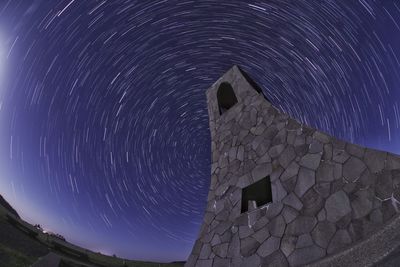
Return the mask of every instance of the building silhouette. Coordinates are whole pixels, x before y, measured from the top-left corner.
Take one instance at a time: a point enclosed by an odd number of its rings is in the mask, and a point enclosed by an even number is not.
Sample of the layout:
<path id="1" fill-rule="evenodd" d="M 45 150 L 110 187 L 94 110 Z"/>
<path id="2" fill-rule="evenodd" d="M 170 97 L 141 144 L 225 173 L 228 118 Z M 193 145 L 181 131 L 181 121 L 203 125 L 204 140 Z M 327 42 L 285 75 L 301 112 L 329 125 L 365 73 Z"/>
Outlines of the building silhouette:
<path id="1" fill-rule="evenodd" d="M 273 107 L 263 94 L 261 89 L 238 67 L 234 66 L 207 90 L 207 98 L 212 151 L 211 182 L 202 227 L 185 266 L 296 266 L 313 263 L 317 266 L 328 266 L 332 264 L 347 264 L 362 265 L 382 259 L 382 254 L 389 252 L 386 244 L 378 240 L 398 241 L 392 231 L 397 222 L 397 204 L 400 199 L 400 158 L 396 155 L 363 147 L 339 140 L 327 134 L 304 125 Z"/>

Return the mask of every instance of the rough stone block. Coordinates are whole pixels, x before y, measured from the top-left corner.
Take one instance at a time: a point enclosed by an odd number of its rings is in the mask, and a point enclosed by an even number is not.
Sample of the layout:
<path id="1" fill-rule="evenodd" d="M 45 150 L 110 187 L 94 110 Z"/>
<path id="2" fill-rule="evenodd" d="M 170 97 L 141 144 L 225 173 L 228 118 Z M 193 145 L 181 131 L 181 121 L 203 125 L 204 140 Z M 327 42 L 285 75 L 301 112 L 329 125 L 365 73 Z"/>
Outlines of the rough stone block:
<path id="1" fill-rule="evenodd" d="M 388 152 L 385 167 L 386 169 L 390 170 L 399 169 L 400 167 L 400 157 L 396 155 L 389 153 Z"/>
<path id="2" fill-rule="evenodd" d="M 395 169 L 391 171 L 393 182 L 393 187 L 400 187 L 400 169 Z"/>
<path id="3" fill-rule="evenodd" d="M 282 237 L 285 230 L 286 224 L 286 223 L 282 215 L 280 215 L 278 216 L 269 222 L 271 223 L 268 224 L 268 228 L 269 230 L 271 235 L 277 237 Z"/>
<path id="4" fill-rule="evenodd" d="M 346 162 L 343 167 L 343 175 L 346 180 L 350 182 L 353 182 L 359 179 L 364 171 L 367 167 L 361 160 L 357 158 L 352 156 Z"/>
<path id="5" fill-rule="evenodd" d="M 316 184 L 314 187 L 315 190 L 321 197 L 326 198 L 330 195 L 330 187 L 331 187 L 330 183 L 318 183 L 320 184 Z"/>
<path id="6" fill-rule="evenodd" d="M 229 182 L 224 182 L 226 183 L 221 184 L 216 188 L 215 193 L 216 196 L 221 196 L 228 190 L 229 186 Z"/>
<path id="7" fill-rule="evenodd" d="M 320 209 L 322 210 L 318 213 L 317 217 L 318 221 L 321 221 L 319 222 L 326 220 L 326 213 L 325 209 Z"/>
<path id="8" fill-rule="evenodd" d="M 220 223 L 215 229 L 215 233 L 217 233 L 221 235 L 232 226 L 232 223 L 228 221 L 224 221 Z"/>
<path id="9" fill-rule="evenodd" d="M 270 148 L 268 154 L 269 152 L 269 154 L 272 158 L 276 158 L 277 157 L 282 153 L 285 148 L 285 145 L 281 144 L 277 145 L 276 145 Z"/>
<path id="10" fill-rule="evenodd" d="M 228 248 L 229 244 L 227 243 L 222 243 L 224 244 L 220 244 L 213 247 L 212 250 L 215 254 L 216 255 L 222 258 L 224 258 L 226 257 L 228 252 Z"/>
<path id="11" fill-rule="evenodd" d="M 255 150 L 257 149 L 260 144 L 264 141 L 264 137 L 262 136 L 256 136 L 251 143 L 252 149 Z"/>
<path id="12" fill-rule="evenodd" d="M 332 144 L 325 144 L 324 147 L 322 158 L 322 159 L 326 161 L 331 160 L 332 160 L 333 154 L 333 148 Z"/>
<path id="13" fill-rule="evenodd" d="M 207 243 L 205 243 L 205 245 L 204 243 L 200 252 L 199 259 L 208 259 L 211 253 L 211 245 Z"/>
<path id="14" fill-rule="evenodd" d="M 298 174 L 299 169 L 300 167 L 296 162 L 292 161 L 288 167 L 284 170 L 283 174 L 282 174 L 280 179 L 283 181 L 285 181 L 290 178 Z"/>
<path id="15" fill-rule="evenodd" d="M 292 192 L 284 198 L 283 202 L 284 204 L 294 208 L 294 209 L 298 210 L 298 211 L 302 209 L 303 205 L 299 198 Z"/>
<path id="16" fill-rule="evenodd" d="M 270 176 L 271 183 L 272 182 L 276 181 L 279 177 L 280 177 L 284 170 L 282 167 L 278 166 L 279 167 L 273 167 L 273 170 Z"/>
<path id="17" fill-rule="evenodd" d="M 333 157 L 332 157 L 335 162 L 342 163 L 346 162 L 346 161 L 350 156 L 346 151 L 341 149 L 335 148 L 333 150 Z"/>
<path id="18" fill-rule="evenodd" d="M 252 174 L 252 178 L 254 182 L 256 182 L 265 177 L 271 174 L 272 170 L 272 165 L 269 163 L 265 163 L 261 165 L 257 165 L 253 170 L 251 174 Z"/>
<path id="19" fill-rule="evenodd" d="M 345 183 L 344 179 L 338 179 L 340 180 L 335 180 L 335 181 L 331 183 L 331 194 L 333 194 L 340 190 L 342 190 L 346 183 Z"/>
<path id="20" fill-rule="evenodd" d="M 270 143 L 266 141 L 265 141 L 259 145 L 255 151 L 256 151 L 257 156 L 261 157 L 262 156 L 266 154 L 267 154 L 267 152 L 270 146 Z"/>
<path id="21" fill-rule="evenodd" d="M 296 154 L 298 157 L 302 157 L 308 153 L 308 145 L 304 144 L 305 145 L 295 146 L 295 150 Z"/>
<path id="22" fill-rule="evenodd" d="M 253 134 L 258 136 L 262 134 L 266 129 L 267 128 L 266 125 L 262 124 L 260 124 L 258 125 L 253 128 L 251 128 L 255 130 L 251 131 Z"/>
<path id="23" fill-rule="evenodd" d="M 310 234 L 304 234 L 299 236 L 296 244 L 296 248 L 302 248 L 310 246 L 314 244 Z"/>
<path id="24" fill-rule="evenodd" d="M 238 233 L 237 233 L 232 237 L 232 241 L 229 244 L 228 253 L 228 257 L 232 258 L 238 255 L 240 255 L 240 241 Z"/>
<path id="25" fill-rule="evenodd" d="M 232 235 L 231 231 L 227 231 L 222 235 L 220 237 L 221 243 L 229 243 L 231 241 Z"/>
<path id="26" fill-rule="evenodd" d="M 315 183 L 315 172 L 311 170 L 304 168 L 300 168 L 298 177 L 295 189 L 295 192 L 298 197 L 302 197 L 307 190 L 312 187 Z"/>
<path id="27" fill-rule="evenodd" d="M 262 228 L 252 235 L 252 237 L 260 243 L 263 243 L 267 238 L 271 236 L 267 227 L 264 227 Z"/>
<path id="28" fill-rule="evenodd" d="M 349 195 L 355 191 L 359 189 L 358 188 L 360 184 L 358 183 L 348 182 L 350 183 L 345 183 L 343 187 L 343 191 L 347 194 Z"/>
<path id="29" fill-rule="evenodd" d="M 254 233 L 253 229 L 246 225 L 247 226 L 240 226 L 239 229 L 239 235 L 240 239 L 243 239 L 249 236 Z"/>
<path id="30" fill-rule="evenodd" d="M 335 180 L 341 179 L 342 178 L 343 170 L 343 165 L 338 163 L 335 164 L 334 172 L 334 176 Z"/>
<path id="31" fill-rule="evenodd" d="M 287 137 L 287 141 L 286 142 L 290 145 L 294 145 L 294 140 L 295 142 L 296 135 L 295 131 L 289 130 L 288 133 Z"/>
<path id="32" fill-rule="evenodd" d="M 294 191 L 297 181 L 297 176 L 293 176 L 292 178 L 287 179 L 287 180 L 282 182 L 282 184 L 287 192 L 291 192 Z"/>
<path id="33" fill-rule="evenodd" d="M 263 217 L 262 217 L 256 222 L 252 228 L 255 230 L 253 231 L 258 231 L 258 230 L 263 228 L 263 227 L 269 223 L 269 219 L 265 216 Z"/>
<path id="34" fill-rule="evenodd" d="M 225 199 L 221 199 L 217 201 L 214 200 L 214 208 L 215 214 L 218 214 L 219 213 L 224 209 L 225 205 Z"/>
<path id="35" fill-rule="evenodd" d="M 381 210 L 383 215 L 383 219 L 385 222 L 391 219 L 396 213 L 396 211 L 393 205 L 393 203 L 391 199 L 389 199 L 387 200 L 382 202 L 382 206 Z"/>
<path id="36" fill-rule="evenodd" d="M 236 158 L 241 161 L 245 160 L 244 159 L 244 146 L 242 145 L 238 147 Z"/>
<path id="37" fill-rule="evenodd" d="M 311 232 L 311 231 L 317 223 L 317 221 L 315 217 L 305 216 L 298 216 L 293 222 L 289 223 L 286 229 L 285 233 L 288 235 L 294 235 L 299 236 L 299 235 Z"/>
<path id="38" fill-rule="evenodd" d="M 278 250 L 266 257 L 261 260 L 261 266 L 273 266 L 288 267 L 289 265 L 289 264 L 284 254 L 279 250 Z"/>
<path id="39" fill-rule="evenodd" d="M 216 257 L 214 258 L 213 267 L 224 267 L 229 266 L 230 262 L 230 260 L 229 259 L 225 259 L 218 257 Z"/>
<path id="40" fill-rule="evenodd" d="M 281 203 L 271 203 L 267 206 L 266 211 L 266 217 L 269 219 L 271 219 L 275 217 L 281 212 L 283 208 L 283 204 Z"/>
<path id="41" fill-rule="evenodd" d="M 196 263 L 198 258 L 198 255 L 196 255 L 192 253 L 193 254 L 189 255 L 188 259 L 185 264 L 185 265 L 190 267 L 195 266 Z"/>
<path id="42" fill-rule="evenodd" d="M 377 224 L 381 224 L 383 221 L 383 216 L 381 210 L 377 209 L 376 209 L 372 211 L 369 216 L 370 221 Z"/>
<path id="43" fill-rule="evenodd" d="M 246 257 L 250 256 L 256 252 L 260 245 L 260 244 L 258 241 L 251 237 L 247 237 L 240 242 L 240 251 L 242 256 Z"/>
<path id="44" fill-rule="evenodd" d="M 285 206 L 282 212 L 282 216 L 284 217 L 286 224 L 288 224 L 292 222 L 299 214 L 299 212 L 293 208 L 288 206 Z"/>
<path id="45" fill-rule="evenodd" d="M 219 221 L 224 221 L 228 219 L 230 214 L 228 209 L 227 208 L 225 209 L 219 213 L 218 214 L 215 219 Z"/>
<path id="46" fill-rule="evenodd" d="M 301 126 L 296 120 L 289 118 L 286 124 L 286 129 L 290 130 L 291 131 L 299 129 Z"/>
<path id="47" fill-rule="evenodd" d="M 286 257 L 287 257 L 294 251 L 296 247 L 297 237 L 295 236 L 290 236 L 284 235 L 281 242 L 281 250 Z"/>
<path id="48" fill-rule="evenodd" d="M 398 202 L 400 202 L 400 186 L 396 186 L 393 190 L 393 198 Z"/>
<path id="49" fill-rule="evenodd" d="M 254 254 L 251 256 L 243 259 L 243 260 L 240 265 L 242 267 L 249 267 L 260 266 L 261 262 L 261 261 L 260 257 L 256 254 Z M 226 266 L 228 266 L 227 264 Z"/>
<path id="50" fill-rule="evenodd" d="M 261 210 L 259 209 L 254 210 L 256 211 L 250 212 L 247 213 L 248 217 L 248 223 L 249 227 L 251 227 L 260 219 L 261 215 L 262 217 Z"/>
<path id="51" fill-rule="evenodd" d="M 361 190 L 363 191 L 359 191 L 356 193 L 357 197 L 353 200 L 352 199 L 351 204 L 353 212 L 353 218 L 358 219 L 367 215 L 372 211 L 373 205 L 373 195 L 371 191 L 369 190 Z"/>
<path id="52" fill-rule="evenodd" d="M 317 260 L 325 256 L 326 253 L 325 250 L 315 245 L 312 246 L 299 249 L 297 249 L 288 257 L 288 261 L 291 267 L 292 266 L 299 266 L 307 264 Z"/>
<path id="53" fill-rule="evenodd" d="M 302 166 L 312 170 L 316 170 L 318 167 L 319 166 L 322 155 L 323 154 L 320 153 L 316 154 L 307 154 L 301 158 L 300 163 L 298 163 Z"/>
<path id="54" fill-rule="evenodd" d="M 360 146 L 355 144 L 347 143 L 346 146 L 346 151 L 351 155 L 355 156 L 360 159 L 362 159 L 365 153 L 365 148 L 364 148 Z"/>
<path id="55" fill-rule="evenodd" d="M 351 212 L 350 202 L 348 197 L 346 193 L 344 191 L 340 190 L 330 196 L 326 201 L 325 205 L 325 209 L 327 212 L 327 217 L 328 221 L 333 222 L 335 222 L 347 214 Z"/>
<path id="56" fill-rule="evenodd" d="M 364 161 L 372 173 L 377 173 L 383 170 L 385 166 L 385 162 L 387 157 L 387 153 L 370 149 L 366 149 L 366 151 L 364 157 Z"/>
<path id="57" fill-rule="evenodd" d="M 327 221 L 321 221 L 323 222 L 319 222 L 311 234 L 314 241 L 317 245 L 323 248 L 327 248 L 330 241 L 336 231 L 336 227 L 335 224 Z"/>
<path id="58" fill-rule="evenodd" d="M 272 182 L 271 186 L 272 194 L 272 198 L 274 202 L 280 202 L 287 194 L 286 190 L 284 188 L 281 183 L 279 179 L 278 179 L 273 182 Z"/>
<path id="59" fill-rule="evenodd" d="M 245 129 L 244 129 L 240 130 L 240 131 L 238 135 L 238 139 L 239 141 L 243 141 L 245 137 L 249 134 L 249 130 Z"/>
<path id="60" fill-rule="evenodd" d="M 213 233 L 211 232 L 207 232 L 209 233 L 202 233 L 202 236 L 201 241 L 204 243 L 209 243 L 211 240 L 213 236 Z M 209 229 L 213 229 L 214 227 L 214 223 L 218 224 L 220 222 L 218 222 L 214 220 L 210 225 Z"/>
<path id="61" fill-rule="evenodd" d="M 383 200 L 387 199 L 391 197 L 393 192 L 393 188 L 392 183 L 393 183 L 392 179 L 392 175 L 390 171 L 384 171 L 378 175 L 376 186 L 376 192 L 375 190 L 376 195 L 379 199 Z"/>
<path id="62" fill-rule="evenodd" d="M 330 182 L 334 180 L 335 180 L 334 172 L 335 168 L 335 164 L 330 162 L 328 162 L 324 161 L 326 162 L 321 162 L 316 172 L 316 180 L 318 183 L 321 182 Z"/>
<path id="63" fill-rule="evenodd" d="M 340 229 L 346 229 L 350 224 L 352 220 L 352 213 L 348 213 L 339 220 L 336 223 L 337 228 Z"/>
<path id="64" fill-rule="evenodd" d="M 250 179 L 249 174 L 246 174 L 240 177 L 239 178 L 237 183 L 237 187 L 242 188 L 244 188 L 251 184 L 251 180 Z"/>
<path id="65" fill-rule="evenodd" d="M 291 162 L 295 159 L 296 155 L 294 148 L 295 147 L 288 145 L 279 157 L 279 162 L 282 167 L 287 168 Z"/>
<path id="66" fill-rule="evenodd" d="M 313 135 L 313 139 L 314 138 L 322 143 L 324 143 L 325 144 L 330 142 L 331 138 L 326 134 L 319 131 L 315 131 Z"/>
<path id="67" fill-rule="evenodd" d="M 237 147 L 232 147 L 229 151 L 228 153 L 229 159 L 230 162 L 236 159 L 237 151 Z"/>
<path id="68" fill-rule="evenodd" d="M 282 128 L 274 138 L 272 141 L 272 145 L 281 144 L 287 143 L 286 142 L 287 134 L 287 130 L 284 128 Z"/>
<path id="69" fill-rule="evenodd" d="M 265 163 L 270 163 L 272 161 L 271 158 L 268 153 L 266 153 L 262 156 L 256 161 L 257 165 L 259 165 Z"/>
<path id="70" fill-rule="evenodd" d="M 276 127 L 275 125 L 271 125 L 271 126 L 267 128 L 263 134 L 263 136 L 267 139 L 271 140 L 272 142 L 272 139 L 276 136 L 279 131 Z"/>
<path id="71" fill-rule="evenodd" d="M 257 254 L 262 257 L 265 257 L 271 254 L 275 251 L 279 249 L 280 243 L 280 238 L 275 237 L 271 236 L 258 247 Z"/>
<path id="72" fill-rule="evenodd" d="M 309 146 L 309 150 L 308 152 L 313 154 L 315 153 L 319 153 L 323 152 L 323 144 L 317 140 L 314 139 Z"/>
<path id="73" fill-rule="evenodd" d="M 309 189 L 304 195 L 301 199 L 301 200 L 303 204 L 303 208 L 300 212 L 304 215 L 312 216 L 316 216 L 319 211 L 324 207 L 324 199 L 313 189 Z"/>
<path id="74" fill-rule="evenodd" d="M 207 260 L 198 260 L 196 264 L 196 267 L 212 267 L 213 265 L 213 259 L 209 259 Z"/>
<path id="75" fill-rule="evenodd" d="M 331 254 L 338 251 L 351 243 L 351 239 L 350 236 L 346 230 L 338 230 L 330 242 L 330 243 L 327 250 L 328 254 Z"/>

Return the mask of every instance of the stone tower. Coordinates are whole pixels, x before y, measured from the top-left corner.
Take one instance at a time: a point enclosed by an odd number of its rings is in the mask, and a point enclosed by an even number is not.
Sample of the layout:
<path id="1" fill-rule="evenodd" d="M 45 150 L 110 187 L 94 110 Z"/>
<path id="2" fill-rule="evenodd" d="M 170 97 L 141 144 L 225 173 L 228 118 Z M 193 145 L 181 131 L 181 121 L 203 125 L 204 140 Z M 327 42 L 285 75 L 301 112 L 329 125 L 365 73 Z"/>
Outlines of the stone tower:
<path id="1" fill-rule="evenodd" d="M 397 205 L 400 194 L 400 159 L 397 155 L 365 148 L 342 141 L 300 123 L 281 112 L 271 105 L 254 82 L 235 65 L 206 91 L 207 97 L 212 147 L 211 181 L 203 223 L 197 240 L 185 266 L 295 266 L 318 262 L 361 244 L 396 218 Z"/>

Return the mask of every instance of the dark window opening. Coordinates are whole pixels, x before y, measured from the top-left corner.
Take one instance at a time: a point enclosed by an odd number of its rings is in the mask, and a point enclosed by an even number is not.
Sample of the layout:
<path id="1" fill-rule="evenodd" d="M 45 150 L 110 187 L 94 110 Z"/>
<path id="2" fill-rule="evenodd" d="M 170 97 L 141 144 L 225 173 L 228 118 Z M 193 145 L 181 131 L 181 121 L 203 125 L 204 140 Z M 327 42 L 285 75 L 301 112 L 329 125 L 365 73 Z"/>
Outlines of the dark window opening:
<path id="1" fill-rule="evenodd" d="M 270 177 L 268 176 L 242 189 L 242 194 L 241 211 L 242 213 L 264 205 L 268 203 L 272 202 L 272 197 Z M 252 206 L 249 206 L 249 202 L 250 204 Z"/>
<path id="2" fill-rule="evenodd" d="M 219 112 L 221 116 L 225 111 L 229 110 L 233 105 L 234 105 L 238 102 L 236 96 L 232 87 L 229 83 L 225 82 L 223 82 L 219 87 L 217 92 L 217 96 L 219 108 Z"/>

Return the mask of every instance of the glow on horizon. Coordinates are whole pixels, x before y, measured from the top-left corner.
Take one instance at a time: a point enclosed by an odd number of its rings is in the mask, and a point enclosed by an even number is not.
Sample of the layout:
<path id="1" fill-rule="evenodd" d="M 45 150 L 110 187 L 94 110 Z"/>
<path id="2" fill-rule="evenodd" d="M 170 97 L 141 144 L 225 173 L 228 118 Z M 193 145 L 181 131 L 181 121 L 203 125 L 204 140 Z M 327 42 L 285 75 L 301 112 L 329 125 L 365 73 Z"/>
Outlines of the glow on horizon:
<path id="1" fill-rule="evenodd" d="M 17 212 L 21 219 L 32 225 L 38 224 L 47 232 L 52 232 L 64 236 L 67 242 L 91 251 L 95 253 L 102 253 L 100 254 L 111 256 L 117 253 L 111 252 L 110 248 L 105 248 L 104 245 L 96 244 L 92 242 L 87 243 L 82 237 L 82 234 L 86 233 L 73 228 L 60 218 L 49 217 L 46 212 L 34 205 L 33 202 L 28 200 L 25 195 L 21 192 L 19 187 L 16 187 L 12 181 L 5 183 L 4 174 L 0 178 L 0 194 Z M 4 172 L 4 168 L 2 168 L 2 172 Z"/>

